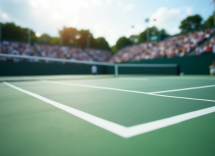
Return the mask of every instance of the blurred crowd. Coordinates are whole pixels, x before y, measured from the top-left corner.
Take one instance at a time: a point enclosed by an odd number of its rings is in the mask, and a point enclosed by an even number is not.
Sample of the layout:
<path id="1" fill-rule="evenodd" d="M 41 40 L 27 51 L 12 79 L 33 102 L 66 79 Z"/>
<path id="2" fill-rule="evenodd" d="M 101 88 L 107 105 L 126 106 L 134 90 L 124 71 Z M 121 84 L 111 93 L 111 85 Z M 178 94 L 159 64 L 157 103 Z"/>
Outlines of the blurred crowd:
<path id="1" fill-rule="evenodd" d="M 30 45 L 30 44 L 22 42 L 17 42 L 5 41 L 1 41 L 0 44 L 0 53 L 7 54 L 19 55 L 26 56 L 35 56 L 35 54 L 33 50 Z M 4 57 L 0 57 L 0 61 L 11 61 L 16 62 L 25 61 L 34 62 L 34 60 L 30 59 L 13 58 Z"/>
<path id="2" fill-rule="evenodd" d="M 92 58 L 96 61 L 103 62 L 107 61 L 111 56 L 111 53 L 109 51 L 105 50 L 94 49 L 86 48 L 85 51 L 89 54 L 90 54 Z"/>
<path id="3" fill-rule="evenodd" d="M 142 43 L 138 45 L 129 46 L 122 49 L 113 56 L 109 61 L 109 62 L 116 63 L 125 62 L 131 60 L 139 61 L 140 60 L 145 60 L 149 59 L 162 58 L 181 57 L 185 55 L 195 48 L 205 40 L 209 39 L 213 34 L 214 34 L 215 30 L 213 27 L 213 29 L 209 29 L 197 31 L 191 33 L 183 34 L 166 38 L 163 40 L 159 42 L 154 42 Z"/>
<path id="4" fill-rule="evenodd" d="M 57 58 L 63 59 L 80 60 L 89 61 L 93 61 L 93 59 L 86 53 L 80 48 L 78 47 L 73 47 L 65 46 L 53 45 L 35 44 L 35 46 L 38 51 L 42 57 Z"/>
<path id="5" fill-rule="evenodd" d="M 215 37 L 211 37 L 215 32 L 215 28 L 210 29 L 202 30 L 170 37 L 166 38 L 159 42 L 154 41 L 126 47 L 122 49 L 112 56 L 110 52 L 106 50 L 102 50 L 89 48 L 84 49 L 77 47 L 63 46 L 57 45 L 35 44 L 34 46 L 36 49 L 35 54 L 30 44 L 26 43 L 20 42 L 0 41 L 0 53 L 6 54 L 10 54 L 28 56 L 36 56 L 37 52 L 41 57 L 53 58 L 68 59 L 73 60 L 94 61 L 105 62 L 118 63 L 130 61 L 136 61 L 152 59 L 159 58 L 164 58 L 181 57 L 185 55 L 193 50 L 198 54 L 213 52 L 215 53 Z M 12 61 L 16 62 L 25 61 L 34 62 L 38 60 L 27 59 L 13 58 L 0 57 L 0 61 Z"/>
<path id="6" fill-rule="evenodd" d="M 197 55 L 207 53 L 211 53 L 211 52 L 215 53 L 215 37 L 212 37 L 211 39 L 202 46 L 195 47 L 197 48 L 195 50 Z"/>

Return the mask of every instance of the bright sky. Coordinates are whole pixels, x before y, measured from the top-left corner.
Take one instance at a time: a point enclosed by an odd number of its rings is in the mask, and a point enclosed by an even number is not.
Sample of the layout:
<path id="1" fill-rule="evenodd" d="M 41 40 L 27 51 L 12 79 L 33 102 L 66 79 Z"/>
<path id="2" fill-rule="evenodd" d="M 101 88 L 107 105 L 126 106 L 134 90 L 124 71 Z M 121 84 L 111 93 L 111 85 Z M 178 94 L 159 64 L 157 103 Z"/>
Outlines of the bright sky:
<path id="1" fill-rule="evenodd" d="M 38 34 L 46 33 L 52 36 L 58 36 L 58 30 L 65 26 L 70 27 L 74 27 L 78 29 L 88 29 L 93 33 L 94 37 L 104 36 L 106 38 L 110 45 L 114 45 L 119 37 L 124 36 L 128 37 L 133 34 L 138 34 L 146 28 L 146 23 L 144 22 L 146 18 L 157 19 L 155 23 L 152 19 L 150 22 L 150 26 L 155 25 L 159 28 L 165 28 L 169 34 L 174 34 L 179 33 L 179 29 L 180 21 L 189 15 L 200 14 L 203 18 L 205 20 L 211 15 L 214 9 L 214 5 L 210 5 L 211 0 L 138 0 L 0 0 L 0 22 L 14 22 L 18 25 L 32 29 Z M 131 28 L 133 24 L 134 28 Z"/>

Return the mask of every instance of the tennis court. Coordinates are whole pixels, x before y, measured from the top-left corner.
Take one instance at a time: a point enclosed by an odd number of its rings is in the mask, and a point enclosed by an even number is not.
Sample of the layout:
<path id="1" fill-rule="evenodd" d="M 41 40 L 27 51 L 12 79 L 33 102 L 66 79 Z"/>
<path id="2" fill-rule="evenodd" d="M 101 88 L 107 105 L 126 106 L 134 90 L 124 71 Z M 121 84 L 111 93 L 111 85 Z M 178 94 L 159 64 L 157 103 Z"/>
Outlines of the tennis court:
<path id="1" fill-rule="evenodd" d="M 177 156 L 192 155 L 198 156 L 207 155 L 215 155 L 215 78 L 208 76 L 133 76 L 124 75 L 114 79 L 113 75 L 106 76 L 91 76 L 41 76 L 23 77 L 22 81 L 13 81 L 13 77 L 0 83 L 0 155 L 42 156 L 48 155 L 57 156 L 61 155 L 84 156 L 137 156 L 141 155 L 152 156 L 160 155 L 164 156 L 171 155 Z"/>

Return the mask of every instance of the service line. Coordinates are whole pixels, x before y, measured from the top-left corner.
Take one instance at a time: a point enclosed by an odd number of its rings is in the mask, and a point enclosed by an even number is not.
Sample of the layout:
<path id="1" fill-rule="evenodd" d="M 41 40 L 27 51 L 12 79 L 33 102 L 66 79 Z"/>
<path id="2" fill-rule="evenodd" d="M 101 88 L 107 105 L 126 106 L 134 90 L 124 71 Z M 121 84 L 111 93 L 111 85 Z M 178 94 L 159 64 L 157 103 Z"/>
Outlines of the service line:
<path id="1" fill-rule="evenodd" d="M 128 92 L 141 94 L 150 95 L 164 97 L 174 98 L 181 99 L 195 100 L 200 101 L 215 102 L 215 100 L 202 99 L 192 98 L 186 97 L 170 96 L 166 95 L 156 94 L 152 92 L 144 92 L 138 91 L 128 90 L 115 88 L 103 87 L 89 85 L 81 84 L 75 84 L 71 83 L 61 82 L 46 80 L 41 80 L 42 82 L 46 82 L 50 83 L 63 85 L 70 86 L 76 86 L 83 87 L 94 88 L 99 89 L 112 90 L 117 91 Z"/>
<path id="2" fill-rule="evenodd" d="M 172 125 L 185 121 L 201 116 L 215 112 L 215 106 L 204 109 L 183 114 L 163 119 L 151 122 L 133 126 L 129 127 L 126 127 L 121 125 L 95 116 L 81 111 L 70 107 L 60 103 L 54 101 L 37 94 L 31 92 L 18 87 L 6 82 L 2 82 L 6 85 L 20 91 L 38 99 L 52 105 L 69 113 L 80 118 L 93 124 L 104 129 L 122 137 L 127 138 L 128 138 L 145 133 L 152 131 Z"/>
<path id="3" fill-rule="evenodd" d="M 206 86 L 194 87 L 189 88 L 185 88 L 172 90 L 161 91 L 155 92 L 149 92 L 155 94 L 159 93 L 172 92 L 179 91 L 188 90 L 199 89 L 204 88 L 215 87 L 215 85 L 210 85 Z"/>

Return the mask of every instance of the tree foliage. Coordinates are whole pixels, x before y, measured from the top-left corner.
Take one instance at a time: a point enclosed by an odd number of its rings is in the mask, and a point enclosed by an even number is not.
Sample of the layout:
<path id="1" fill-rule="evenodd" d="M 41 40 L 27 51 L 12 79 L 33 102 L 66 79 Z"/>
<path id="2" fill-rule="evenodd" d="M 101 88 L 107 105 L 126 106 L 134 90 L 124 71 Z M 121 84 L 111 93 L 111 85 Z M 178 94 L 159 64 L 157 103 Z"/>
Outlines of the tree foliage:
<path id="1" fill-rule="evenodd" d="M 28 28 L 23 28 L 14 24 L 15 23 L 1 23 L 2 38 L 8 39 L 21 40 L 26 40 L 27 42 L 28 38 Z M 35 34 L 35 32 L 31 30 L 31 40 L 36 40 L 38 39 Z"/>
<path id="2" fill-rule="evenodd" d="M 67 27 L 63 27 L 63 29 L 59 31 L 59 34 L 63 36 L 63 43 L 67 45 L 72 45 L 76 46 L 87 47 L 87 40 L 89 40 L 90 46 L 92 48 L 105 49 L 109 49 L 109 45 L 105 38 L 104 37 L 100 37 L 96 39 L 94 38 L 92 33 L 88 30 L 83 30 L 85 29 L 79 30 L 75 29 L 77 28 Z"/>
<path id="3" fill-rule="evenodd" d="M 214 13 L 210 16 L 209 17 L 204 23 L 204 27 L 207 27 L 214 26 Z"/>
<path id="4" fill-rule="evenodd" d="M 94 48 L 105 49 L 109 49 L 109 45 L 105 38 L 104 37 L 100 37 L 96 39 L 95 40 L 92 34 L 89 30 L 77 30 L 76 28 L 68 27 L 63 27 L 63 29 L 59 31 L 59 36 L 57 37 L 53 37 L 49 35 L 44 33 L 39 37 L 36 36 L 34 31 L 31 30 L 31 41 L 34 42 L 34 41 L 39 42 L 50 44 L 60 44 L 60 36 L 62 36 L 63 44 L 66 45 L 71 45 L 85 47 L 87 46 L 87 40 L 89 37 L 90 43 L 90 47 Z M 7 39 L 20 40 L 28 42 L 28 28 L 23 28 L 14 24 L 15 23 L 0 23 L 1 24 L 2 34 L 2 38 Z"/>
<path id="5" fill-rule="evenodd" d="M 42 34 L 39 38 L 39 42 L 47 43 L 51 43 L 52 37 L 47 34 Z"/>
<path id="6" fill-rule="evenodd" d="M 138 37 L 138 41 L 139 43 L 142 42 L 146 42 L 147 40 L 147 32 L 149 29 L 149 36 L 159 35 L 163 35 L 168 36 L 170 35 L 165 31 L 167 30 L 163 29 L 159 30 L 157 27 L 153 26 L 153 27 L 148 28 L 144 30 L 144 31 L 140 33 Z"/>
<path id="7" fill-rule="evenodd" d="M 132 45 L 133 44 L 132 41 L 124 36 L 122 37 L 120 37 L 117 41 L 115 45 L 111 48 L 111 52 L 114 52 L 112 53 L 116 52 L 126 46 Z"/>
<path id="8" fill-rule="evenodd" d="M 138 35 L 131 35 L 129 38 L 130 41 L 135 44 L 136 43 L 138 42 Z"/>
<path id="9" fill-rule="evenodd" d="M 124 37 L 121 37 L 117 40 L 116 45 L 117 48 L 119 49 L 129 45 L 132 45 L 132 42 L 127 38 L 123 36 Z"/>
<path id="10" fill-rule="evenodd" d="M 121 50 L 117 48 L 115 44 L 114 46 L 111 47 L 111 52 L 114 53 L 115 53 L 119 50 Z"/>
<path id="11" fill-rule="evenodd" d="M 108 43 L 104 37 L 99 37 L 95 39 L 92 33 L 88 30 L 83 30 L 85 29 L 79 30 L 78 29 L 71 27 L 63 27 L 59 32 L 59 36 L 57 37 L 53 37 L 47 34 L 43 34 L 39 37 L 36 36 L 34 31 L 31 30 L 31 42 L 35 41 L 39 42 L 55 44 L 60 44 L 60 38 L 62 35 L 62 40 L 64 45 L 70 45 L 83 47 L 87 47 L 87 41 L 89 38 L 90 42 L 90 47 L 92 48 L 105 49 L 109 49 L 110 47 Z M 115 45 L 111 47 L 111 52 L 115 52 L 119 51 L 123 47 L 132 45 L 137 43 L 146 42 L 147 40 L 147 32 L 149 29 L 149 36 L 160 35 L 169 36 L 169 35 L 164 28 L 160 30 L 156 27 L 154 26 L 146 29 L 138 35 L 132 35 L 128 38 L 124 37 L 120 37 L 117 41 Z M 206 26 L 206 27 L 215 25 L 214 24 L 214 15 L 211 15 L 202 25 L 202 20 L 203 20 L 201 16 L 197 14 L 198 15 L 189 16 L 182 21 L 181 22 L 180 28 L 182 33 L 189 31 L 190 31 L 201 28 L 202 26 Z M 2 38 L 21 40 L 28 40 L 28 30 L 27 28 L 23 28 L 14 24 L 15 23 L 1 23 L 2 31 Z"/>
<path id="12" fill-rule="evenodd" d="M 148 28 L 144 30 L 144 31 L 139 34 L 138 38 L 138 42 L 146 42 L 147 40 L 147 32 L 149 29 L 149 36 L 151 36 L 159 34 L 159 29 L 158 31 L 157 27 L 153 26 L 153 27 Z"/>
<path id="13" fill-rule="evenodd" d="M 197 14 L 196 15 L 190 16 L 189 16 L 181 22 L 181 24 L 179 28 L 180 28 L 182 33 L 190 31 L 201 28 L 202 26 L 202 20 L 203 20 L 201 16 Z"/>
<path id="14" fill-rule="evenodd" d="M 59 31 L 59 35 L 62 37 L 63 43 L 63 44 L 68 45 L 77 45 L 77 41 L 76 37 L 78 34 L 78 30 L 76 28 L 68 27 L 70 28 L 64 27 L 63 28 L 63 29 Z"/>
<path id="15" fill-rule="evenodd" d="M 96 47 L 100 49 L 109 49 L 109 45 L 105 38 L 103 37 L 99 37 L 95 39 L 96 43 Z"/>
<path id="16" fill-rule="evenodd" d="M 95 40 L 93 36 L 90 32 L 89 30 L 83 30 L 83 29 L 79 31 L 79 36 L 77 40 L 78 44 L 79 45 L 83 47 L 87 47 L 87 40 L 89 37 L 90 47 L 95 48 L 96 48 Z"/>

